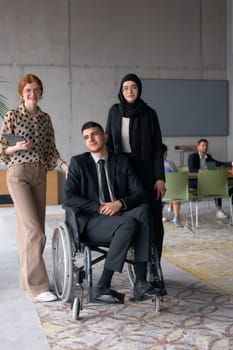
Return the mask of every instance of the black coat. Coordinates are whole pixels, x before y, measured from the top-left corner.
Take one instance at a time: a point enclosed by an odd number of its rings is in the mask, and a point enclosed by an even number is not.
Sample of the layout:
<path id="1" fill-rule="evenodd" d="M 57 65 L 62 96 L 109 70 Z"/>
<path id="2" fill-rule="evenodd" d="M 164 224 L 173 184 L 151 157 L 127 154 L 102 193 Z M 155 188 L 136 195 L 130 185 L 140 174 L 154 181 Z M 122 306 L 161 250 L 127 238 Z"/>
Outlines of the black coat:
<path id="1" fill-rule="evenodd" d="M 150 187 L 152 189 L 157 180 L 165 180 L 162 147 L 162 138 L 158 118 L 155 110 L 147 106 L 139 117 L 130 118 L 129 133 L 130 131 L 130 143 L 133 154 L 137 163 L 137 171 L 146 188 Z M 114 104 L 109 111 L 106 128 L 106 132 L 108 136 L 107 144 L 109 151 L 113 151 L 115 153 L 122 153 L 121 129 L 122 121 L 122 116 L 120 111 L 119 104 Z"/>
<path id="2" fill-rule="evenodd" d="M 72 157 L 69 169 L 69 174 L 65 185 L 64 194 L 64 204 L 79 210 L 78 219 L 79 228 L 82 232 L 90 216 L 99 215 L 99 211 L 100 205 L 99 200 L 98 181 L 95 161 L 93 159 L 90 153 L 89 152 Z M 121 155 L 109 154 L 108 161 L 109 176 L 111 184 L 116 200 L 123 199 L 126 204 L 128 210 L 136 207 L 143 202 L 145 194 L 143 186 L 129 164 L 128 157 Z"/>

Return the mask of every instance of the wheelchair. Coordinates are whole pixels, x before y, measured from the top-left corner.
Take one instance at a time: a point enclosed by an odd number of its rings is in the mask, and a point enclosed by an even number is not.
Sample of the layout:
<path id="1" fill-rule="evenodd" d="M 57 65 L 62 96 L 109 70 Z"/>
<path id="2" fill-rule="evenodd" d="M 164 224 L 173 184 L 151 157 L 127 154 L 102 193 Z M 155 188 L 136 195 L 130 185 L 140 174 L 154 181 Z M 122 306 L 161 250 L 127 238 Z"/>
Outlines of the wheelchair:
<path id="1" fill-rule="evenodd" d="M 77 221 L 78 211 L 68 207 L 64 207 L 65 213 L 65 221 L 59 224 L 54 230 L 52 240 L 52 250 L 53 272 L 54 286 L 57 297 L 65 302 L 71 303 L 72 315 L 74 320 L 78 320 L 84 305 L 84 281 L 87 286 L 87 291 L 86 295 L 87 303 L 92 302 L 93 290 L 93 280 L 92 267 L 96 264 L 105 259 L 108 251 L 108 245 L 82 241 L 79 232 Z M 152 284 L 155 289 L 155 295 L 152 300 L 155 304 L 156 313 L 160 311 L 160 302 L 163 301 L 163 296 L 167 295 L 161 267 L 156 248 L 152 244 L 151 261 L 148 265 L 147 280 Z M 135 281 L 134 260 L 134 248 L 130 247 L 125 261 L 127 265 L 127 271 L 130 283 L 133 287 Z"/>

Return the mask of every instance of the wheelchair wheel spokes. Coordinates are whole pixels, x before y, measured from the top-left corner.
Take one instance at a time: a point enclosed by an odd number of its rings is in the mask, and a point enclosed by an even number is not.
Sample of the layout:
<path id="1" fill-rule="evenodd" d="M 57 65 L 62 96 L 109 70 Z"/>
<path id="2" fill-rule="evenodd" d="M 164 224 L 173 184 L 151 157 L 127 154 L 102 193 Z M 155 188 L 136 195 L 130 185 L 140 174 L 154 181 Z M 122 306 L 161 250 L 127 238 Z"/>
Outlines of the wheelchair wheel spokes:
<path id="1" fill-rule="evenodd" d="M 65 225 L 59 225 L 54 231 L 52 243 L 53 265 L 54 285 L 57 296 L 62 299 L 66 302 L 70 300 L 71 293 L 73 284 L 73 266 L 72 255 L 71 242 L 67 228 Z"/>
<path id="2" fill-rule="evenodd" d="M 147 281 L 151 283 L 157 287 L 158 288 L 165 291 L 164 296 L 166 291 L 167 290 L 165 290 L 163 276 L 161 267 L 158 254 L 157 249 L 154 243 L 153 243 L 151 247 L 151 260 L 147 265 Z M 133 263 L 129 262 L 127 264 L 127 271 L 129 279 L 130 282 L 133 287 L 134 284 L 136 279 L 135 272 L 135 268 Z M 129 260 L 133 262 L 134 262 L 134 248 L 130 247 L 128 251 L 127 258 Z"/>
<path id="3" fill-rule="evenodd" d="M 53 242 L 53 266 L 54 284 L 57 295 L 60 298 L 62 298 L 64 293 L 64 286 L 65 280 L 64 282 L 65 270 L 65 259 L 61 231 L 57 228 L 56 228 L 54 233 Z"/>

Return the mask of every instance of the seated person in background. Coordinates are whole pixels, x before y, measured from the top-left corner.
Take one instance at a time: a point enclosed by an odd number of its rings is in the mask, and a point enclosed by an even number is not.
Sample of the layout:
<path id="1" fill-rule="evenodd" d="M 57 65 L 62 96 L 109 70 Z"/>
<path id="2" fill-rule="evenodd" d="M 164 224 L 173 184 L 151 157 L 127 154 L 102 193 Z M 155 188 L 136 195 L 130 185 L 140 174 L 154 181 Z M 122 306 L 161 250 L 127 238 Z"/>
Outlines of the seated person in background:
<path id="1" fill-rule="evenodd" d="M 167 146 L 164 144 L 162 144 L 162 149 L 164 160 L 164 169 L 165 173 L 168 172 L 176 172 L 177 170 L 177 168 L 174 162 L 171 161 L 166 159 L 167 155 Z M 170 202 L 168 208 L 168 212 L 170 213 L 174 211 L 173 223 L 178 224 L 180 223 L 180 202 L 175 201 L 171 201 L 173 202 Z M 163 221 L 167 221 L 166 217 L 163 217 Z"/>
<path id="2" fill-rule="evenodd" d="M 107 135 L 98 123 L 90 121 L 84 124 L 81 131 L 85 144 L 89 151 L 80 155 L 74 156 L 71 160 L 69 174 L 65 185 L 64 196 L 64 204 L 68 206 L 76 208 L 79 212 L 78 217 L 78 222 L 81 234 L 85 240 L 109 244 L 109 249 L 106 257 L 103 271 L 98 284 L 98 291 L 97 300 L 106 300 L 106 296 L 112 295 L 111 282 L 114 271 L 122 272 L 123 265 L 129 247 L 133 243 L 135 251 L 135 268 L 136 280 L 133 291 L 133 296 L 132 301 L 140 301 L 154 294 L 154 290 L 146 280 L 146 269 L 150 256 L 150 246 L 152 227 L 150 207 L 143 203 L 145 192 L 138 178 L 130 166 L 126 155 L 117 155 L 112 153 L 108 153 L 106 145 Z M 101 183 L 105 178 L 105 184 Z"/>
<path id="3" fill-rule="evenodd" d="M 189 171 L 192 172 L 198 172 L 200 168 L 201 169 L 213 169 L 213 164 L 216 168 L 219 167 L 230 167 L 232 166 L 232 162 L 222 162 L 214 159 L 211 155 L 206 152 L 208 152 L 208 148 L 209 142 L 205 139 L 200 139 L 197 143 L 197 152 L 195 153 L 190 154 L 188 158 L 188 163 Z M 224 219 L 228 216 L 223 212 L 222 207 L 222 199 L 220 198 L 215 198 L 216 210 L 216 217 L 220 219 Z M 197 181 L 193 179 L 190 183 L 190 187 L 192 188 L 196 188 L 197 186 Z M 230 196 L 231 194 L 231 189 L 229 192 Z"/>

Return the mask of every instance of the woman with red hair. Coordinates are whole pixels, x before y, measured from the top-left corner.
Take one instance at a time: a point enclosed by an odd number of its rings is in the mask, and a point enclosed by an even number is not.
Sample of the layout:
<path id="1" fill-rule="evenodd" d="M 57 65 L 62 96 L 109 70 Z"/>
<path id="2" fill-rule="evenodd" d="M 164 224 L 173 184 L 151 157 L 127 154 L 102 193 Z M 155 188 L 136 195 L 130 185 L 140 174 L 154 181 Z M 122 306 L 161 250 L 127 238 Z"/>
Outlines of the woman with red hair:
<path id="1" fill-rule="evenodd" d="M 1 126 L 0 153 L 1 160 L 7 167 L 7 185 L 15 207 L 17 228 L 17 238 L 20 262 L 20 287 L 33 297 L 38 301 L 51 301 L 56 300 L 56 296 L 49 290 L 49 280 L 43 257 L 43 253 L 46 241 L 45 230 L 46 186 L 47 171 L 54 169 L 57 165 L 68 174 L 68 166 L 61 158 L 55 144 L 54 129 L 49 115 L 41 110 L 38 104 L 42 97 L 43 93 L 43 86 L 41 80 L 36 76 L 32 74 L 27 74 L 20 81 L 18 85 L 18 90 L 21 103 L 16 109 L 8 111 Z M 3 134 L 22 136 L 22 140 L 16 141 L 14 145 L 8 143 Z"/>

